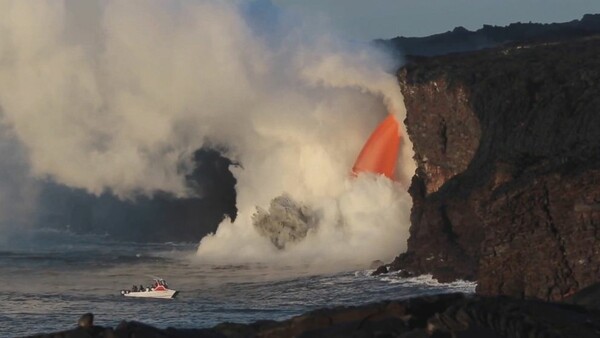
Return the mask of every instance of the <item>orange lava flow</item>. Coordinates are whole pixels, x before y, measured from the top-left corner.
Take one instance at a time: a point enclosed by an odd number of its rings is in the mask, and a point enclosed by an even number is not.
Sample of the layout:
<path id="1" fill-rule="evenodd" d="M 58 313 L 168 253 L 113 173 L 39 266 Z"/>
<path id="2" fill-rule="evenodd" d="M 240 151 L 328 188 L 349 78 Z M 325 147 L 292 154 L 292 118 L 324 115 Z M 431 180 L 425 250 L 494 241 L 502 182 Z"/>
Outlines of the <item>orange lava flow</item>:
<path id="1" fill-rule="evenodd" d="M 394 116 L 390 114 L 383 122 L 381 122 L 371 135 L 363 147 L 352 169 L 353 174 L 357 175 L 362 172 L 369 172 L 384 175 L 393 180 L 395 179 L 395 171 L 401 139 L 399 132 L 399 126 L 398 122 Z"/>

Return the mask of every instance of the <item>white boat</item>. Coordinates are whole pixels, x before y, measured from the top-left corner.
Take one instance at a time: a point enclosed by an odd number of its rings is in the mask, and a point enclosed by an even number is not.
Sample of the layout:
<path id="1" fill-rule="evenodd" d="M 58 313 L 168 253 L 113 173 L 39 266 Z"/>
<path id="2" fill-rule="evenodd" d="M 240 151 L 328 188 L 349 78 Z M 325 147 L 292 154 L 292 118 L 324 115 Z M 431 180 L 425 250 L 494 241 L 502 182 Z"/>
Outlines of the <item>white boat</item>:
<path id="1" fill-rule="evenodd" d="M 164 279 L 154 279 L 153 282 L 152 287 L 141 288 L 141 289 L 134 288 L 131 290 L 121 290 L 121 295 L 126 297 L 145 298 L 158 298 L 167 299 L 174 298 L 178 292 L 178 291 L 168 288 L 167 284 Z"/>

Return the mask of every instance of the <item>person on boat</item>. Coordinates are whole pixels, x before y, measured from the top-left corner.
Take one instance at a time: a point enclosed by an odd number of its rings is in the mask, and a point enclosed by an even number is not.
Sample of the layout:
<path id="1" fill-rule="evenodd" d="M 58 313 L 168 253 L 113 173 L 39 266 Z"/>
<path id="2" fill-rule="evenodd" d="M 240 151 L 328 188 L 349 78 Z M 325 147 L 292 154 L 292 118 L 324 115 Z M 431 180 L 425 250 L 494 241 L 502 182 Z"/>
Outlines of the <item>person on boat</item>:
<path id="1" fill-rule="evenodd" d="M 138 286 L 134 285 L 132 287 L 132 292 L 137 292 L 138 290 L 137 291 L 137 287 Z"/>
<path id="2" fill-rule="evenodd" d="M 145 290 L 142 284 L 140 284 L 139 289 L 139 291 L 144 291 Z"/>

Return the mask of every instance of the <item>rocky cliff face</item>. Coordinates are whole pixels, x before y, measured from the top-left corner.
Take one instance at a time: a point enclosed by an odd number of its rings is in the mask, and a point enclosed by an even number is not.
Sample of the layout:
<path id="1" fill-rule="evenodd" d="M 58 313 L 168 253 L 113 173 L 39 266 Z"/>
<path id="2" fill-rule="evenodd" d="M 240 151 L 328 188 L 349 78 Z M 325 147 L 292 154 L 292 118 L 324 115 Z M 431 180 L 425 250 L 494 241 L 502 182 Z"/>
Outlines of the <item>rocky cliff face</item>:
<path id="1" fill-rule="evenodd" d="M 408 111 L 407 128 L 414 145 L 418 169 L 410 190 L 414 202 L 408 251 L 392 263 L 392 269 L 406 269 L 415 273 L 431 273 L 441 281 L 458 278 L 479 280 L 478 292 L 485 294 L 503 294 L 557 300 L 600 279 L 600 85 L 600 35 L 565 41 L 522 44 L 470 53 L 436 57 L 415 61 L 401 69 L 398 76 Z"/>

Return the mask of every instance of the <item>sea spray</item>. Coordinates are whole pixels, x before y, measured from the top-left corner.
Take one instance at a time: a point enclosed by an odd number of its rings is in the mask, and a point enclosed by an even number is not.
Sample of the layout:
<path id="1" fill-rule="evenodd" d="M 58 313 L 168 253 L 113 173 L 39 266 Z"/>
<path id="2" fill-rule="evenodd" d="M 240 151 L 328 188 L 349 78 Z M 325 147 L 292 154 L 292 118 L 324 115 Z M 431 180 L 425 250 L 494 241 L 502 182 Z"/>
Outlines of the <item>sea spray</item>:
<path id="1" fill-rule="evenodd" d="M 415 166 L 409 156 L 401 156 L 399 183 L 368 175 L 350 179 L 351 165 L 371 131 L 391 111 L 403 122 L 405 113 L 401 95 L 383 55 L 365 44 L 344 42 L 330 35 L 323 26 L 302 24 L 304 19 L 273 9 L 278 18 L 263 23 L 260 30 L 249 15 L 248 4 L 188 0 L 170 1 L 91 1 L 87 3 L 53 0 L 9 0 L 0 2 L 0 104 L 4 121 L 22 150 L 32 179 L 49 179 L 60 184 L 98 194 L 109 191 L 126 200 L 160 191 L 181 197 L 193 194 L 184 181 L 193 168 L 191 158 L 194 151 L 209 144 L 227 150 L 225 155 L 240 165 L 230 168 L 236 179 L 238 214 L 234 222 L 224 220 L 215 234 L 201 241 L 197 259 L 207 261 L 284 261 L 334 265 L 338 269 L 349 264 L 361 264 L 371 259 L 388 259 L 403 249 L 407 236 L 410 201 L 405 191 Z M 306 239 L 285 250 L 278 250 L 254 229 L 251 220 L 257 206 L 266 209 L 271 201 L 284 194 L 320 213 L 316 231 L 308 231 Z"/>
<path id="2" fill-rule="evenodd" d="M 198 260 L 206 262 L 265 262 L 288 265 L 300 264 L 313 266 L 318 270 L 342 270 L 350 267 L 365 266 L 375 259 L 388 260 L 405 249 L 408 230 L 411 201 L 406 191 L 415 167 L 412 157 L 412 146 L 403 127 L 399 131 L 404 137 L 398 168 L 398 182 L 371 175 L 361 175 L 356 179 L 349 177 L 351 164 L 372 129 L 388 112 L 393 113 L 400 122 L 405 119 L 405 107 L 395 77 L 384 70 L 387 64 L 383 62 L 380 54 L 366 46 L 347 45 L 326 34 L 314 40 L 285 46 L 287 54 L 293 55 L 289 68 L 297 70 L 285 84 L 297 91 L 294 96 L 282 95 L 293 106 L 298 94 L 302 95 L 301 102 L 315 102 L 317 107 L 307 106 L 304 113 L 287 122 L 278 119 L 289 115 L 283 113 L 262 121 L 259 130 L 263 133 L 259 139 L 274 143 L 268 152 L 246 151 L 241 156 L 252 155 L 244 161 L 244 169 L 236 168 L 239 215 L 234 222 L 225 220 L 214 235 L 209 235 L 201 241 L 198 251 Z M 282 196 L 310 212 L 288 212 L 286 216 L 300 214 L 294 221 L 282 221 L 281 213 L 268 220 L 263 210 L 276 202 Z M 373 101 L 372 106 L 356 105 L 360 96 Z M 365 121 L 371 128 L 361 128 L 354 119 Z M 296 222 L 303 217 L 311 221 Z M 257 229 L 257 214 L 261 215 Z M 252 165 L 256 159 L 261 159 L 256 165 Z M 273 105 L 272 97 L 266 101 Z M 280 90 L 287 91 L 285 85 Z"/>
<path id="3" fill-rule="evenodd" d="M 307 267 L 316 272 L 329 272 L 368 266 L 374 260 L 391 260 L 397 253 L 406 250 L 411 202 L 410 196 L 400 184 L 381 176 L 362 174 L 355 178 L 348 178 L 344 184 L 342 191 L 338 196 L 315 198 L 310 205 L 311 212 L 317 216 L 316 227 L 309 229 L 305 239 L 298 241 L 290 241 L 283 250 L 278 249 L 269 239 L 255 230 L 250 217 L 240 214 L 234 223 L 227 221 L 222 223 L 215 234 L 207 236 L 202 240 L 198 250 L 198 261 L 220 264 L 242 263 L 253 263 L 257 262 L 288 266 L 298 265 Z"/>

